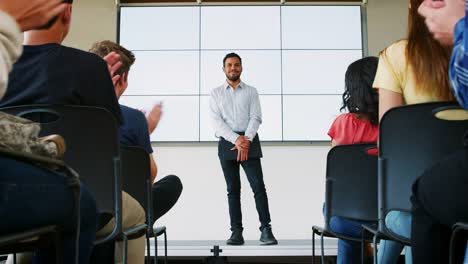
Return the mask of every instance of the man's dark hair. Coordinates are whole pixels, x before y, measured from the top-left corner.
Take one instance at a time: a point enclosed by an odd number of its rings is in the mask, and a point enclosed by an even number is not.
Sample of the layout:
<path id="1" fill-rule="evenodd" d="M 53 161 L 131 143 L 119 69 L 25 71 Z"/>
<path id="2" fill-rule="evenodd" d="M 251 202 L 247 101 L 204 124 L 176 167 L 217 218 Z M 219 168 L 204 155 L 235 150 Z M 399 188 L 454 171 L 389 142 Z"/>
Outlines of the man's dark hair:
<path id="1" fill-rule="evenodd" d="M 122 62 L 122 66 L 114 73 L 117 75 L 121 75 L 129 72 L 130 68 L 135 61 L 135 57 L 133 53 L 122 46 L 114 42 L 107 40 L 95 43 L 94 43 L 89 51 L 103 58 L 111 52 L 115 52 L 120 55 L 120 61 Z"/>
<path id="2" fill-rule="evenodd" d="M 242 60 L 240 56 L 238 54 L 234 53 L 230 53 L 226 55 L 223 60 L 223 68 L 225 65 L 225 61 L 229 58 L 238 58 L 240 62 L 241 66 L 242 64 Z"/>
<path id="3" fill-rule="evenodd" d="M 372 88 L 378 64 L 378 57 L 367 57 L 358 60 L 349 65 L 345 75 L 345 91 L 342 96 L 343 102 L 342 106 L 340 110 L 348 109 L 350 113 L 362 114 L 369 118 L 370 122 L 376 126 L 378 123 L 378 94 L 376 90 Z"/>

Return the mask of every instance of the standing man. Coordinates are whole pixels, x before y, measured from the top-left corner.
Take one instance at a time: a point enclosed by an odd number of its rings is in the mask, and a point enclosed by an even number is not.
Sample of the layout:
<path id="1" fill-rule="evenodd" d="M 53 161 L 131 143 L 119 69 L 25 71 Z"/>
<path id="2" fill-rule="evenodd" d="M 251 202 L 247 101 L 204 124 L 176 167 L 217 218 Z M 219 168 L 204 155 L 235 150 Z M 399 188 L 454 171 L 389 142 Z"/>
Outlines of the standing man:
<path id="1" fill-rule="evenodd" d="M 239 55 L 230 52 L 223 58 L 223 70 L 227 78 L 225 83 L 211 92 L 210 104 L 211 114 L 216 132 L 216 136 L 220 138 L 218 146 L 218 153 L 227 186 L 230 220 L 232 235 L 227 241 L 227 245 L 244 245 L 241 207 L 240 200 L 240 180 L 239 167 L 242 165 L 254 194 L 257 210 L 261 224 L 261 235 L 260 240 L 263 245 L 274 245 L 278 243 L 273 234 L 270 223 L 271 222 L 268 204 L 268 199 L 263 179 L 262 169 L 260 160 L 262 153 L 259 139 L 257 132 L 262 121 L 259 97 L 256 89 L 242 82 L 240 78 L 242 71 L 242 61 Z"/>

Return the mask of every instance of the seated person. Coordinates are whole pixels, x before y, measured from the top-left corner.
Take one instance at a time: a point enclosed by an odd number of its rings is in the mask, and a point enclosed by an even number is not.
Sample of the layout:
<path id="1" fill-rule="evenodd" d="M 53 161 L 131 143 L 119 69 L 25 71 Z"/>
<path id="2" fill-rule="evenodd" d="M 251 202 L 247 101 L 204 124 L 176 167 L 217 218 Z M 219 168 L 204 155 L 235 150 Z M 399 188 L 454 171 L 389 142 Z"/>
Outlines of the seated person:
<path id="1" fill-rule="evenodd" d="M 43 168 L 0 155 L 0 191 L 1 195 L 0 202 L 0 234 L 6 234 L 23 231 L 48 225 L 58 225 L 63 229 L 61 241 L 63 263 L 77 263 L 84 264 L 88 263 L 95 236 L 95 229 L 97 221 L 97 208 L 93 197 L 84 185 L 81 185 L 80 210 L 80 231 L 77 251 L 76 244 L 77 240 L 75 210 L 76 201 L 71 188 L 67 184 L 66 176 Z M 44 26 L 43 18 L 49 19 L 63 12 L 69 6 L 61 1 L 39 0 L 16 0 L 14 1 L 0 1 L 0 99 L 4 95 L 8 80 L 8 73 L 11 69 L 13 64 L 21 54 L 21 31 Z M 54 249 L 40 249 L 38 263 L 53 263 L 55 259 Z M 3 130 L 0 135 L 3 139 L 2 133 L 7 132 Z M 23 12 L 27 9 L 31 12 Z"/>
<path id="2" fill-rule="evenodd" d="M 340 110 L 347 109 L 349 113 L 342 114 L 337 117 L 330 128 L 328 134 L 331 138 L 332 142 L 332 146 L 343 144 L 370 143 L 376 143 L 378 138 L 378 94 L 372 87 L 379 60 L 375 57 L 367 57 L 351 63 L 348 68 L 345 75 L 345 91 L 343 94 L 343 105 Z M 338 243 L 337 264 L 357 263 L 361 263 L 361 243 L 357 242 L 339 239 Z M 330 220 L 330 229 L 339 234 L 360 238 L 361 236 L 361 225 L 370 223 L 356 221 L 340 217 L 332 217 Z"/>
<path id="3" fill-rule="evenodd" d="M 380 118 L 391 108 L 405 105 L 432 102 L 453 100 L 453 96 L 450 90 L 447 72 L 451 46 L 445 46 L 438 43 L 431 35 L 424 23 L 424 18 L 418 14 L 417 9 L 424 0 L 410 0 L 407 39 L 395 42 L 381 52 L 379 60 L 379 64 L 373 87 L 379 90 L 379 114 Z M 385 221 L 387 228 L 397 235 L 409 239 L 411 235 L 411 213 L 394 210 L 387 214 Z M 403 248 L 403 244 L 388 240 L 381 240 L 378 252 L 378 263 L 385 264 L 392 264 L 397 262 Z M 405 254 L 405 263 L 412 263 L 411 247 L 406 247 Z"/>
<path id="4" fill-rule="evenodd" d="M 106 62 L 94 54 L 61 45 L 70 28 L 72 10 L 71 2 L 48 29 L 34 30 L 27 31 L 24 36 L 24 52 L 15 65 L 9 76 L 9 83 L 7 91 L 4 97 L 0 102 L 0 107 L 34 104 L 60 104 L 93 106 L 105 108 L 113 114 L 119 124 L 123 124 L 123 119 L 114 90 L 113 83 Z M 123 228 L 127 229 L 145 223 L 145 214 L 143 209 L 136 200 L 124 193 L 122 197 L 123 219 Z M 142 248 L 137 254 L 129 250 L 128 263 L 143 263 L 144 255 L 144 238 L 129 241 L 129 248 Z M 141 256 L 135 262 L 133 258 L 137 256 Z M 115 254 L 121 256 L 120 251 Z M 97 234 L 101 235 L 103 231 Z"/>
<path id="5" fill-rule="evenodd" d="M 412 209 L 412 223 L 411 238 L 413 246 L 413 260 L 415 264 L 424 263 L 449 263 L 450 252 L 449 248 L 453 225 L 457 222 L 468 222 L 468 201 L 466 193 L 468 186 L 468 130 L 465 139 L 465 147 L 445 158 L 424 172 L 420 178 L 413 184 Z M 424 1 L 419 8 L 419 13 L 426 18 L 426 24 L 436 39 L 444 45 L 454 45 L 453 51 L 450 63 L 449 76 L 452 90 L 461 106 L 468 110 L 468 91 L 467 74 L 468 70 L 467 41 L 468 20 L 466 16 L 466 0 L 449 0 L 440 2 Z M 468 246 L 465 255 L 465 260 L 457 259 L 452 263 L 468 263 Z"/>
<path id="6" fill-rule="evenodd" d="M 150 141 L 150 134 L 154 132 L 161 115 L 161 105 L 157 103 L 147 115 L 146 120 L 143 113 L 137 110 L 124 105 L 120 105 L 122 113 L 125 119 L 125 123 L 120 128 L 120 141 L 122 145 L 143 147 L 150 157 L 151 175 L 153 186 L 152 192 L 153 198 L 153 210 L 154 220 L 158 219 L 172 208 L 177 201 L 182 191 L 182 184 L 178 177 L 173 175 L 167 176 L 155 182 L 157 171 L 157 167 L 152 154 L 153 152 Z M 113 52 L 117 53 L 120 57 L 122 65 L 115 73 L 122 77 L 115 83 L 115 92 L 118 99 L 124 93 L 128 86 L 128 77 L 130 69 L 135 60 L 134 54 L 130 51 L 119 45 L 110 41 L 103 41 L 94 44 L 90 51 L 102 57 L 104 57 Z"/>

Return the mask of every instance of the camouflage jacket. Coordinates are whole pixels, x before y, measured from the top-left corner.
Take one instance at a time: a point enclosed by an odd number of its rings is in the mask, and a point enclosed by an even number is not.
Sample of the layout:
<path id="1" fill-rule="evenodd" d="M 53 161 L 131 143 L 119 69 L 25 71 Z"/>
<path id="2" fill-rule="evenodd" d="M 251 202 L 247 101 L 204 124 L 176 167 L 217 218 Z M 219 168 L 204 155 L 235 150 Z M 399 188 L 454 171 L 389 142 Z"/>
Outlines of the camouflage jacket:
<path id="1" fill-rule="evenodd" d="M 39 137 L 39 133 L 41 128 L 39 124 L 26 119 L 0 112 L 0 147 L 16 151 L 28 153 L 53 158 L 57 158 L 58 152 L 57 147 L 54 143 L 41 141 Z"/>

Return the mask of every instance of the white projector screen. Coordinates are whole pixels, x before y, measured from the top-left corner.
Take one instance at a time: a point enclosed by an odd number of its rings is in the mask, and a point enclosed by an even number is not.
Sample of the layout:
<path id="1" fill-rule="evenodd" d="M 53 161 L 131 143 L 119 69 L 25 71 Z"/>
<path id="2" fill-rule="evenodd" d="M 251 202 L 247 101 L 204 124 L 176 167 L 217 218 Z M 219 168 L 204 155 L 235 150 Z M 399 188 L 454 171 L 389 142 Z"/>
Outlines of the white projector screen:
<path id="1" fill-rule="evenodd" d="M 263 117 L 263 122 L 259 131 L 262 141 L 319 141 L 328 140 L 327 131 L 332 121 L 339 113 L 344 85 L 344 73 L 350 63 L 362 57 L 361 6 L 167 6 L 147 7 L 122 7 L 120 14 L 119 43 L 136 54 L 136 61 L 130 72 L 128 89 L 120 99 L 120 103 L 139 109 L 148 108 L 155 102 L 163 102 L 163 117 L 158 127 L 151 137 L 152 141 L 181 142 L 216 141 L 213 128 L 210 121 L 208 104 L 210 91 L 223 83 L 225 77 L 222 71 L 222 60 L 225 54 L 236 51 L 242 58 L 244 71 L 241 78 L 246 83 L 256 87 L 260 95 Z"/>

